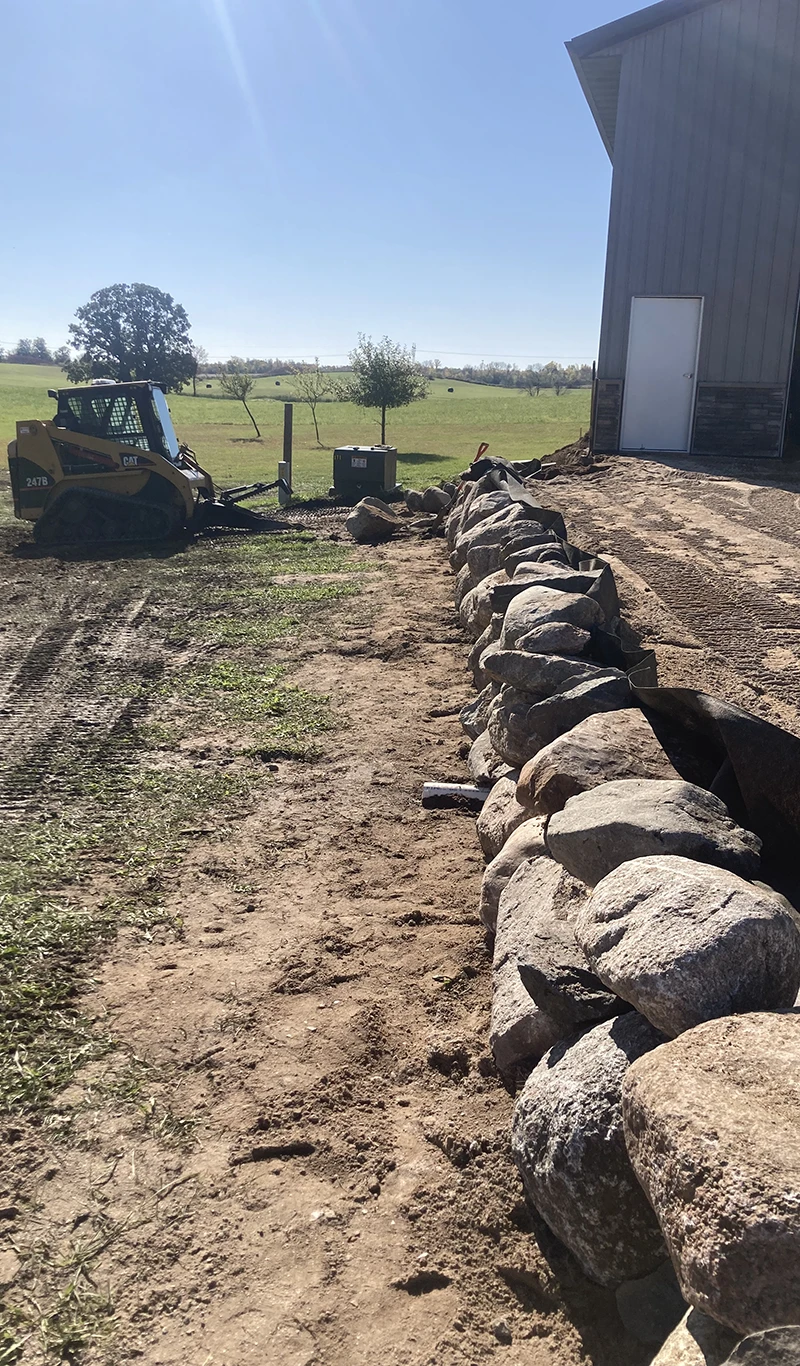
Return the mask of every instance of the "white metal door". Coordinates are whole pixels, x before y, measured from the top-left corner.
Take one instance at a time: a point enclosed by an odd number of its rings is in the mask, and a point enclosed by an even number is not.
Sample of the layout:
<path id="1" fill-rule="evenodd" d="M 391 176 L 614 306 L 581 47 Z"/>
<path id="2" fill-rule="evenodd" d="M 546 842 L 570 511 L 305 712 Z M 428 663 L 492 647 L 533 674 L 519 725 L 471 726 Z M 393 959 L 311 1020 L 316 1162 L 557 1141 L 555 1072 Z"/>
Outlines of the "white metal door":
<path id="1" fill-rule="evenodd" d="M 703 300 L 695 297 L 636 297 L 632 300 L 621 440 L 621 449 L 631 451 L 689 451 Z"/>

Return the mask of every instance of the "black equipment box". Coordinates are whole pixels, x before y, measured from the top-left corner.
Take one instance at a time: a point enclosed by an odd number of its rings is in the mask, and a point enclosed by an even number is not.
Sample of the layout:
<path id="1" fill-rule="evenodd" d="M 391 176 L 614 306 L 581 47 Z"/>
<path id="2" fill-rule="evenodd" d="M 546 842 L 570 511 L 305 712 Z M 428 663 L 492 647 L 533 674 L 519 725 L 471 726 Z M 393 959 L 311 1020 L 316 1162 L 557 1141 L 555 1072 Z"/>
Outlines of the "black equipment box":
<path id="1" fill-rule="evenodd" d="M 385 493 L 392 493 L 396 487 L 397 449 L 389 446 L 345 446 L 334 450 L 333 486 L 336 493 L 349 497 L 378 496 Z"/>

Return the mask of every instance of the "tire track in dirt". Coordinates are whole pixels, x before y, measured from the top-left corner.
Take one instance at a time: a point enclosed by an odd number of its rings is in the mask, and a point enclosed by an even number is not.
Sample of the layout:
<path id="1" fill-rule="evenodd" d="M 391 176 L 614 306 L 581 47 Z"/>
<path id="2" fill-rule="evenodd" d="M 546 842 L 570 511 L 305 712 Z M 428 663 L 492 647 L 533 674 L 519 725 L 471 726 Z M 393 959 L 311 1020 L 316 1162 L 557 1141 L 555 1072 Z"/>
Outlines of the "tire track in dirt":
<path id="1" fill-rule="evenodd" d="M 59 792 L 59 771 L 69 772 L 76 756 L 90 748 L 95 757 L 106 757 L 109 763 L 121 761 L 123 750 L 114 740 L 115 729 L 132 719 L 141 682 L 164 668 L 158 645 L 148 640 L 141 623 L 150 595 L 132 591 L 128 597 L 116 585 L 112 592 L 86 592 L 71 600 L 59 593 L 50 608 L 55 620 L 45 620 L 26 649 L 21 647 L 18 635 L 0 663 L 4 685 L 0 709 L 0 812 L 19 812 L 48 792 Z"/>
<path id="2" fill-rule="evenodd" d="M 771 488 L 756 517 L 748 507 L 753 490 L 739 480 L 671 469 L 660 464 L 619 458 L 600 479 L 575 481 L 559 490 L 558 499 L 579 543 L 614 554 L 647 582 L 661 601 L 706 648 L 685 661 L 682 679 L 671 674 L 670 683 L 719 691 L 721 671 L 731 678 L 728 698 L 792 730 L 800 729 L 800 547 L 787 538 L 795 514 L 796 490 Z M 640 604 L 626 604 L 634 625 Z"/>

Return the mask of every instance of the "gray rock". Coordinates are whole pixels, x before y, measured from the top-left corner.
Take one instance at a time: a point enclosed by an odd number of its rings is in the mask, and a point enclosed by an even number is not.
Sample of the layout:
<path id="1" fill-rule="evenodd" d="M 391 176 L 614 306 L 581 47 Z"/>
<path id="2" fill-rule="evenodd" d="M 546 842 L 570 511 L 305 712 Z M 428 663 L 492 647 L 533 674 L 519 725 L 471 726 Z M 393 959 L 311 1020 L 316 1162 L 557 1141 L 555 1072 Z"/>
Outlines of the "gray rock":
<path id="1" fill-rule="evenodd" d="M 480 521 L 468 530 L 459 532 L 450 559 L 451 568 L 458 570 L 466 562 L 470 550 L 480 545 L 500 544 L 513 528 L 530 521 L 530 515 L 526 506 L 510 501 L 492 515 Z"/>
<path id="2" fill-rule="evenodd" d="M 528 716 L 536 699 L 526 692 L 504 685 L 494 699 L 489 710 L 487 728 L 494 748 L 506 761 L 521 767 L 531 756 L 530 748 L 531 742 Z"/>
<path id="3" fill-rule="evenodd" d="M 559 541 L 552 533 L 545 533 L 542 537 L 531 538 L 528 543 L 523 545 L 516 542 L 502 553 L 502 562 L 509 573 L 520 563 L 559 563 L 568 568 L 568 561 Z"/>
<path id="4" fill-rule="evenodd" d="M 515 962 L 507 960 L 492 973 L 493 990 L 489 1042 L 498 1070 L 507 1081 L 515 1085 L 520 1070 L 539 1060 L 558 1039 L 558 1032 L 546 1015 L 537 1008 L 523 988 Z"/>
<path id="5" fill-rule="evenodd" d="M 457 526 L 452 544 L 450 542 L 451 524 L 448 520 L 448 543 L 452 549 L 457 535 L 464 535 L 479 524 L 500 511 L 506 511 L 514 504 L 507 491 L 493 491 L 481 493 L 474 487 L 474 496 L 466 500 L 462 506 L 463 510 Z"/>
<path id="6" fill-rule="evenodd" d="M 640 1342 L 661 1346 L 686 1315 L 687 1306 L 682 1297 L 675 1272 L 670 1261 L 666 1260 L 650 1275 L 635 1281 L 624 1282 L 616 1291 L 617 1310 L 627 1331 Z"/>
<path id="7" fill-rule="evenodd" d="M 800 1326 L 790 1326 L 776 1327 L 748 1337 L 741 1341 L 728 1358 L 724 1366 L 800 1366 Z M 800 1304 L 796 1308 L 800 1312 Z"/>
<path id="8" fill-rule="evenodd" d="M 630 1003 L 659 1030 L 671 1038 L 707 1020 L 752 1011 L 792 1008 L 800 985 L 800 931 L 777 897 L 722 869 L 676 856 L 639 857 L 618 867 L 601 881 L 578 913 L 575 935 L 591 966 L 606 987 Z"/>
<path id="9" fill-rule="evenodd" d="M 633 706 L 620 711 L 600 713 L 590 716 L 541 750 L 522 770 L 517 798 L 537 813 L 549 815 L 561 810 L 572 796 L 611 781 L 627 778 L 667 779 L 676 780 L 678 776 L 642 712 Z M 496 679 L 496 669 L 490 675 Z"/>
<path id="10" fill-rule="evenodd" d="M 796 1319 L 800 1294 L 800 1015 L 788 1013 L 739 1015 L 699 1025 L 635 1064 L 625 1081 L 623 1096 L 625 1135 L 633 1166 L 661 1225 L 686 1301 L 743 1336 Z"/>
<path id="11" fill-rule="evenodd" d="M 506 611 L 503 633 L 501 639 L 504 649 L 514 649 L 518 647 L 518 641 L 533 630 L 556 622 L 567 623 L 586 631 L 602 627 L 604 620 L 602 609 L 592 598 L 580 593 L 561 592 L 554 588 L 534 586 L 516 596 Z"/>
<path id="12" fill-rule="evenodd" d="M 473 586 L 477 586 L 485 578 L 503 568 L 501 557 L 501 547 L 497 544 L 472 547 L 467 556 L 467 565 L 473 578 Z"/>
<path id="13" fill-rule="evenodd" d="M 534 701 L 550 697 L 572 680 L 571 686 L 576 686 L 578 682 L 593 681 L 603 672 L 602 667 L 572 656 L 561 656 L 549 653 L 535 654 L 520 650 L 504 650 L 499 642 L 489 646 L 480 658 L 479 667 L 492 680 L 499 684 L 505 684 L 530 695 Z"/>
<path id="14" fill-rule="evenodd" d="M 603 570 L 579 571 L 556 564 L 539 563 L 521 566 L 512 579 L 506 578 L 506 582 L 495 585 L 491 597 L 494 610 L 507 611 L 511 603 L 525 591 L 532 587 L 545 587 L 555 591 L 587 596 L 594 584 L 599 586 Z M 599 596 L 596 601 L 603 611 L 604 623 L 607 619 Z M 594 595 L 589 599 L 595 601 Z"/>
<path id="15" fill-rule="evenodd" d="M 522 862 L 500 895 L 498 915 L 498 938 L 509 923 L 519 927 L 515 953 L 523 985 L 537 1006 L 546 1012 L 560 1030 L 560 1037 L 566 1037 L 582 1027 L 608 1019 L 624 1011 L 627 1005 L 605 987 L 591 971 L 576 941 L 573 924 L 586 896 L 586 889 L 547 856 Z M 505 848 L 531 824 L 524 822 Z"/>
<path id="16" fill-rule="evenodd" d="M 443 514 L 450 506 L 453 500 L 451 495 L 439 487 L 428 487 L 422 495 L 422 511 L 431 514 Z"/>
<path id="17" fill-rule="evenodd" d="M 548 862 L 552 862 L 547 854 L 544 838 L 544 821 L 538 817 L 524 822 L 513 831 L 500 852 L 487 866 L 482 882 L 479 909 L 481 921 L 490 932 L 495 932 L 500 898 L 508 883 L 521 865 L 531 859 L 546 858 Z"/>
<path id="18" fill-rule="evenodd" d="M 509 765 L 493 750 L 488 731 L 484 731 L 474 742 L 467 757 L 467 768 L 474 783 L 479 786 L 492 785 L 501 778 L 512 776 L 516 771 Z"/>
<path id="19" fill-rule="evenodd" d="M 423 507 L 423 497 L 420 491 L 410 489 L 405 491 L 404 498 L 407 509 L 411 512 L 417 514 L 421 513 L 425 510 Z"/>
<path id="20" fill-rule="evenodd" d="M 348 516 L 345 522 L 346 529 L 357 542 L 370 543 L 387 539 L 393 535 L 402 524 L 394 512 L 386 505 L 379 505 L 379 500 L 365 499 L 359 502 Z"/>
<path id="21" fill-rule="evenodd" d="M 761 843 L 756 835 L 734 824 L 721 800 L 703 789 L 687 782 L 631 779 L 613 781 L 570 798 L 564 809 L 551 817 L 547 834 L 549 852 L 577 878 L 593 886 L 623 862 L 652 855 L 671 854 L 714 864 L 746 877 L 754 876 L 758 869 Z M 492 731 L 492 717 L 502 698 L 503 689 L 489 707 L 489 729 L 494 747 L 503 754 Z"/>
<path id="22" fill-rule="evenodd" d="M 622 1085 L 631 1063 L 661 1043 L 661 1037 L 640 1015 L 627 1014 L 555 1047 L 533 1071 L 515 1108 L 512 1136 L 512 1150 L 528 1196 L 553 1231 L 571 1251 L 589 1278 L 609 1287 L 644 1276 L 664 1260 L 664 1245 L 657 1221 L 634 1175 L 625 1147 L 621 1107 Z"/>
<path id="23" fill-rule="evenodd" d="M 445 536 L 448 550 L 452 551 L 455 540 L 460 533 L 462 529 L 466 529 L 466 519 L 476 500 L 485 491 L 479 490 L 475 482 L 463 485 L 452 507 L 447 514 L 445 520 Z M 501 505 L 498 501 L 494 510 Z"/>
<path id="24" fill-rule="evenodd" d="M 542 932 L 543 908 L 549 910 L 554 891 L 563 872 L 546 854 L 541 854 L 519 865 L 500 898 L 493 955 L 493 966 L 497 968 L 510 957 L 517 963 L 522 959 L 537 955 L 538 939 Z M 526 829 L 527 822 L 517 831 Z"/>
<path id="25" fill-rule="evenodd" d="M 459 719 L 466 734 L 474 741 L 487 729 L 489 708 L 499 690 L 499 685 L 490 682 L 475 699 L 465 705 L 459 713 Z"/>
<path id="26" fill-rule="evenodd" d="M 569 680 L 549 698 L 539 701 L 524 692 L 504 686 L 492 704 L 489 715 L 489 729 L 494 748 L 508 761 L 522 767 L 548 744 L 597 711 L 615 711 L 633 703 L 627 676 L 616 669 L 604 669 L 592 678 L 576 684 Z"/>
<path id="27" fill-rule="evenodd" d="M 477 585 L 477 581 L 474 579 L 468 564 L 462 567 L 458 572 L 455 579 L 454 594 L 454 602 L 457 610 L 459 610 L 464 599 Z"/>
<path id="28" fill-rule="evenodd" d="M 475 685 L 482 690 L 491 680 L 480 666 L 480 659 L 485 649 L 498 640 L 502 630 L 503 618 L 498 614 L 493 614 L 489 624 L 473 646 L 468 657 L 468 667 L 472 672 Z"/>
<path id="29" fill-rule="evenodd" d="M 496 584 L 509 582 L 505 570 L 501 569 L 486 577 L 464 597 L 459 608 L 459 619 L 462 626 L 474 639 L 478 638 L 490 623 L 493 612 L 491 601 L 491 590 Z"/>
<path id="30" fill-rule="evenodd" d="M 556 621 L 527 632 L 517 639 L 515 648 L 536 654 L 550 654 L 577 656 L 586 654 L 591 642 L 590 633 L 567 622 Z"/>
<path id="31" fill-rule="evenodd" d="M 509 776 L 500 778 L 495 784 L 477 820 L 477 831 L 481 847 L 487 860 L 493 860 L 499 854 L 509 837 L 516 828 L 529 818 L 529 812 L 516 802 L 516 784 L 519 774 L 515 771 Z"/>
<path id="32" fill-rule="evenodd" d="M 651 1366 L 723 1366 L 732 1347 L 736 1345 L 737 1335 L 695 1309 L 691 1309 L 678 1326 L 670 1335 L 653 1361 Z"/>

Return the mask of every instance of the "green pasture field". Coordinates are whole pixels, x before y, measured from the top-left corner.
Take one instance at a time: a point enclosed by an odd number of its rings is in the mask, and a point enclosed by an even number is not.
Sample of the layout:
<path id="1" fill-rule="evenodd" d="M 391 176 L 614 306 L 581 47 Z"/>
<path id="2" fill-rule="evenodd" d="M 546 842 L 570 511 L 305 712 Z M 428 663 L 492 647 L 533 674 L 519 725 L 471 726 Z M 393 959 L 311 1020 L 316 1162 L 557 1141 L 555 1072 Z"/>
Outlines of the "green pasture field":
<path id="1" fill-rule="evenodd" d="M 474 456 L 481 441 L 488 441 L 491 455 L 516 460 L 545 455 L 577 439 L 589 424 L 590 392 L 586 389 L 566 391 L 557 398 L 552 389 L 532 398 L 524 391 L 441 380 L 432 382 L 428 399 L 387 414 L 387 441 L 398 448 L 398 480 L 406 487 L 423 487 L 460 472 Z M 197 399 L 189 393 L 168 396 L 178 437 L 190 445 L 219 486 L 277 477 L 277 463 L 282 457 L 283 402 L 297 397 L 292 377 L 259 378 L 251 406 L 262 434 L 259 441 L 242 405 L 222 395 L 217 381 L 199 381 Z M 327 401 L 317 408 L 323 450 L 317 447 L 311 416 L 305 404 L 295 404 L 293 479 L 296 493 L 303 498 L 325 494 L 332 480 L 332 448 L 346 444 L 371 444 L 380 440 L 378 415 L 346 403 Z M 46 390 L 64 385 L 65 377 L 57 367 L 0 364 L 0 442 L 4 445 L 15 436 L 15 421 L 53 415 L 53 403 Z"/>

